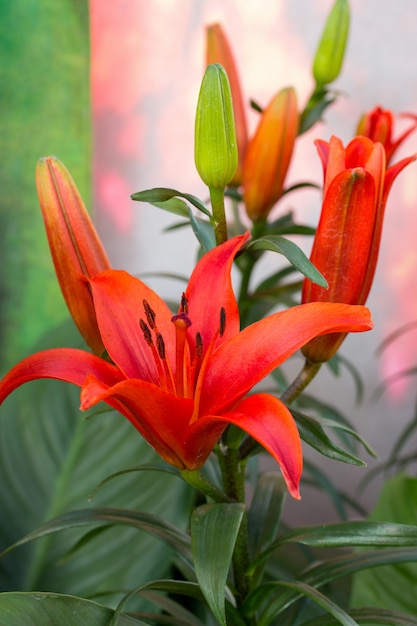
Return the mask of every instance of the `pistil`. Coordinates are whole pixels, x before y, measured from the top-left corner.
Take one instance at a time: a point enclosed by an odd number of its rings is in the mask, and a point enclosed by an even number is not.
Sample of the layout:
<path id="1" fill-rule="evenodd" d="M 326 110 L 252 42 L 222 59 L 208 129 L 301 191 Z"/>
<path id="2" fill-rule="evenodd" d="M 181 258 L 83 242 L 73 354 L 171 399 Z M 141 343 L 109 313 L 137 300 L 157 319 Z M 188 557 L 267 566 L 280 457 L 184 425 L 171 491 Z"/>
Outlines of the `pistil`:
<path id="1" fill-rule="evenodd" d="M 186 378 L 184 375 L 186 368 L 185 358 L 186 336 L 187 330 L 191 325 L 191 321 L 185 312 L 182 312 L 177 315 L 173 316 L 171 320 L 174 323 L 176 335 L 176 368 L 175 379 L 177 394 L 181 397 L 187 397 L 189 391 Z"/>

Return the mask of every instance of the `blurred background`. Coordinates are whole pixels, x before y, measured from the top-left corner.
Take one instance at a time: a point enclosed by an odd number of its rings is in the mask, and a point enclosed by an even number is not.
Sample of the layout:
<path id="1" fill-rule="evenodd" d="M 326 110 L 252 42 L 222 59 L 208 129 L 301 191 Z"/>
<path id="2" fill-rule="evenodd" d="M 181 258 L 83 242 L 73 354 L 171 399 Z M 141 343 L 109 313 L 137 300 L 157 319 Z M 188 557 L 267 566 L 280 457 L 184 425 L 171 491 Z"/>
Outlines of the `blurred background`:
<path id="1" fill-rule="evenodd" d="M 206 198 L 207 192 L 198 177 L 193 162 L 193 136 L 195 108 L 204 67 L 206 25 L 220 21 L 232 44 L 246 98 L 251 131 L 255 128 L 256 114 L 248 108 L 251 97 L 263 107 L 280 88 L 293 84 L 303 105 L 313 89 L 311 62 L 332 0 L 264 0 L 241 2 L 237 0 L 119 0 L 109 3 L 96 0 L 41 0 L 34 2 L 0 0 L 1 92 L 0 138 L 4 163 L 0 169 L 0 273 L 1 315 L 0 356 L 3 371 L 27 353 L 43 332 L 67 316 L 54 276 L 38 205 L 34 181 L 34 167 L 39 156 L 55 154 L 68 166 L 89 207 L 115 267 L 122 267 L 145 278 L 164 297 L 177 300 L 182 285 L 154 275 L 169 271 L 189 276 L 198 247 L 190 230 L 164 232 L 176 219 L 148 205 L 131 202 L 129 195 L 156 186 L 171 187 Z M 416 391 L 415 378 L 403 378 L 378 398 L 374 393 L 386 377 L 416 364 L 417 327 L 409 331 L 379 355 L 375 352 L 388 333 L 416 320 L 417 302 L 417 210 L 417 166 L 413 164 L 398 177 L 388 202 L 377 275 L 368 303 L 376 323 L 373 332 L 347 338 L 341 353 L 355 364 L 364 381 L 364 400 L 359 406 L 355 401 L 355 384 L 349 374 L 336 378 L 325 369 L 308 391 L 339 407 L 383 460 L 403 427 L 414 416 Z M 298 140 L 287 183 L 309 180 L 321 184 L 322 170 L 313 142 L 317 138 L 329 139 L 334 133 L 346 143 L 353 137 L 360 115 L 378 105 L 397 113 L 417 111 L 417 41 L 415 34 L 416 2 L 383 3 L 377 0 L 350 0 L 352 21 L 343 71 L 334 86 L 341 93 L 336 103 L 325 112 L 324 120 Z M 320 192 L 311 190 L 288 195 L 274 208 L 273 217 L 293 208 L 299 221 L 316 226 L 321 204 Z M 289 503 L 288 515 L 299 523 L 323 521 L 323 504 L 319 492 L 305 490 L 301 503 Z M 324 460 L 322 464 L 339 486 L 352 493 L 367 470 Z M 417 133 L 404 142 L 395 160 L 417 151 Z M 379 491 L 376 479 L 361 496 L 365 505 L 372 506 Z M 302 362 L 296 359 L 287 366 L 296 374 Z M 308 254 L 311 240 L 296 240 Z M 276 255 L 265 256 L 265 264 L 278 263 Z M 416 450 L 415 433 L 407 446 Z M 364 453 L 371 469 L 375 462 Z M 405 122 L 398 120 L 397 135 Z M 325 514 L 332 518 L 331 508 Z"/>

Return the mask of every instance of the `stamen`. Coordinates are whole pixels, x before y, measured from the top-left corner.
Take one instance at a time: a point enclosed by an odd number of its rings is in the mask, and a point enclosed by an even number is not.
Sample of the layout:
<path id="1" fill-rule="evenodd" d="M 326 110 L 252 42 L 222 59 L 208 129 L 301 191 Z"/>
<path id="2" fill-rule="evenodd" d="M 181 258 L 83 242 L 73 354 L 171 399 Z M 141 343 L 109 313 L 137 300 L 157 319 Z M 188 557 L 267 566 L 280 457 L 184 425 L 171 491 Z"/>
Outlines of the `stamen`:
<path id="1" fill-rule="evenodd" d="M 149 326 L 153 331 L 155 328 L 155 323 L 156 315 L 152 308 L 150 306 L 146 299 L 144 299 L 143 302 L 144 310 L 147 320 Z"/>
<path id="2" fill-rule="evenodd" d="M 164 341 L 162 335 L 158 332 L 156 335 L 158 353 L 161 360 L 166 360 L 165 342 Z"/>
<path id="3" fill-rule="evenodd" d="M 151 331 L 150 330 L 148 326 L 142 318 L 141 318 L 139 322 L 141 330 L 142 330 L 146 343 L 150 346 L 153 344 Z"/>
<path id="4" fill-rule="evenodd" d="M 197 358 L 200 359 L 203 357 L 203 343 L 201 335 L 201 333 L 197 331 L 195 340 L 196 354 Z"/>
<path id="5" fill-rule="evenodd" d="M 192 323 L 185 311 L 175 315 L 170 319 L 175 324 L 176 339 L 176 385 L 177 391 L 180 396 L 185 397 L 185 385 L 186 381 L 184 381 L 185 359 L 186 334 L 189 327 Z M 184 294 L 181 304 L 181 308 L 188 308 Z"/>
<path id="6" fill-rule="evenodd" d="M 220 312 L 220 324 L 219 331 L 220 337 L 222 337 L 225 331 L 226 327 L 226 312 L 224 307 L 221 307 Z"/>
<path id="7" fill-rule="evenodd" d="M 188 314 L 188 300 L 184 293 L 183 292 L 181 299 L 181 312 Z"/>

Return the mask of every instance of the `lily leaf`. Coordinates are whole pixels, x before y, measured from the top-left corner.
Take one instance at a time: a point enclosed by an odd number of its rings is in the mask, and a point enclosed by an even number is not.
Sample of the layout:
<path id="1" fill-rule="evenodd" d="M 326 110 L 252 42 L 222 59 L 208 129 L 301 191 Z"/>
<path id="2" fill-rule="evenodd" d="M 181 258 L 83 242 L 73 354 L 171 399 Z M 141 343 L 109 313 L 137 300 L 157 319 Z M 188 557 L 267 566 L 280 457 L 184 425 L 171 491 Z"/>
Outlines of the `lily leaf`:
<path id="1" fill-rule="evenodd" d="M 365 605 L 398 610 L 417 615 L 417 600 L 415 592 L 417 581 L 417 563 L 401 563 L 356 574 L 353 579 L 352 606 L 357 607 Z M 399 475 L 385 483 L 377 504 L 369 519 L 369 523 L 378 523 L 372 520 L 384 519 L 405 524 L 413 524 L 414 531 L 417 535 L 417 478 Z"/>
<path id="2" fill-rule="evenodd" d="M 157 203 L 163 203 L 176 197 L 183 198 L 192 204 L 196 208 L 210 218 L 212 216 L 204 203 L 195 196 L 191 194 L 181 192 L 177 190 L 168 188 L 155 188 L 138 192 L 131 195 L 132 200 L 137 201 L 148 202 L 152 204 Z"/>
<path id="3" fill-rule="evenodd" d="M 158 462 L 159 458 L 124 418 L 110 409 L 94 415 L 79 412 L 79 391 L 73 386 L 57 381 L 41 380 L 20 388 L 2 405 L 0 413 L 0 474 L 1 478 L 0 501 L 0 533 L 3 550 L 52 518 L 76 509 L 87 508 L 104 508 L 109 507 L 143 510 L 156 517 L 160 517 L 184 529 L 188 521 L 187 511 L 191 495 L 189 487 L 176 477 L 160 472 L 130 473 L 104 485 L 90 503 L 91 494 L 106 477 L 137 463 L 139 459 L 144 463 Z M 63 533 L 51 534 L 35 542 L 27 543 L 0 560 L 0 588 L 4 591 L 47 591 L 93 597 L 98 593 L 106 594 L 106 605 L 115 605 L 121 596 L 108 592 L 112 589 L 129 588 L 152 578 L 165 576 L 169 573 L 171 549 L 158 539 L 126 525 L 92 534 L 82 543 L 87 527 L 74 528 Z M 71 321 L 52 331 L 34 349 L 62 345 L 64 339 L 68 345 L 82 346 Z"/>
<path id="4" fill-rule="evenodd" d="M 376 609 L 372 608 L 350 609 L 348 613 L 357 623 L 362 624 L 380 626 L 417 626 L 417 618 L 397 611 Z M 340 623 L 329 615 L 323 615 L 303 623 L 302 626 L 336 626 Z"/>
<path id="5" fill-rule="evenodd" d="M 315 419 L 305 415 L 296 410 L 290 408 L 291 413 L 296 421 L 298 426 L 301 438 L 312 447 L 322 454 L 332 459 L 359 466 L 366 466 L 366 463 L 354 455 L 342 449 L 331 441 L 319 422 Z M 327 419 L 327 425 L 335 427 L 342 428 L 343 426 Z M 348 427 L 344 427 L 344 429 L 354 434 Z"/>
<path id="6" fill-rule="evenodd" d="M 320 272 L 314 266 L 309 260 L 301 249 L 293 242 L 279 235 L 269 235 L 271 236 L 262 237 L 249 243 L 247 247 L 248 250 L 267 250 L 279 253 L 285 256 L 289 262 L 301 272 L 305 276 L 315 283 L 323 287 L 328 288 L 327 282 Z"/>
<path id="7" fill-rule="evenodd" d="M 188 215 L 192 229 L 204 252 L 208 252 L 216 246 L 215 234 L 211 223 L 205 220 L 195 217 L 189 209 Z"/>
<path id="8" fill-rule="evenodd" d="M 92 601 L 68 595 L 49 593 L 26 593 L 10 592 L 0 594 L 0 626 L 43 626 L 92 626 L 108 626 L 113 615 L 114 611 Z M 145 623 L 127 615 L 120 615 L 117 626 L 149 626 Z"/>
<path id="9" fill-rule="evenodd" d="M 192 551 L 197 579 L 207 602 L 221 626 L 226 626 L 225 595 L 226 585 L 234 548 L 244 511 L 244 504 L 209 504 L 201 506 L 192 513 L 191 525 Z"/>

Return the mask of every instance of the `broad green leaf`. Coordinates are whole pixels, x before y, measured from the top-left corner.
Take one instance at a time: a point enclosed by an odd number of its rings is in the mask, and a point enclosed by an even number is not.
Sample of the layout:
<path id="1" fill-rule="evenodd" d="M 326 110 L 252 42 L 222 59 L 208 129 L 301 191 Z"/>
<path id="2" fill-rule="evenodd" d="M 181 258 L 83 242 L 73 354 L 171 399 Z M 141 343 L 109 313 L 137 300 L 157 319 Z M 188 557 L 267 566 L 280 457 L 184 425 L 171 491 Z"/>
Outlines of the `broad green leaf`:
<path id="1" fill-rule="evenodd" d="M 357 607 L 365 605 L 398 610 L 417 615 L 417 596 L 415 592 L 417 584 L 417 563 L 402 563 L 356 574 L 353 579 L 352 606 Z M 417 478 L 399 475 L 385 483 L 375 509 L 369 517 L 370 521 L 382 519 L 394 522 L 414 524 L 414 528 L 417 535 Z"/>
<path id="2" fill-rule="evenodd" d="M 37 0 L 33 2 L 2 0 L 0 4 L 0 105 L 1 111 L 0 126 L 2 165 L 0 169 L 0 280 L 1 290 L 0 313 L 0 369 L 4 371 L 29 351 L 32 344 L 52 325 L 67 318 L 67 310 L 59 289 L 48 247 L 35 186 L 35 167 L 39 157 L 56 154 L 70 170 L 88 207 L 91 193 L 91 141 L 89 63 L 89 4 L 87 0 Z"/>
<path id="3" fill-rule="evenodd" d="M 328 286 L 327 282 L 320 272 L 314 266 L 309 260 L 301 249 L 293 242 L 279 235 L 272 235 L 256 239 L 248 244 L 247 250 L 266 250 L 276 252 L 284 255 L 291 264 L 298 269 L 301 273 L 312 281 L 321 286 L 327 288 Z"/>
<path id="4" fill-rule="evenodd" d="M 111 609 L 91 601 L 68 595 L 63 595 L 52 593 L 18 593 L 0 593 L 0 626 L 108 626 L 114 613 Z M 145 622 L 138 620 L 126 615 L 121 615 L 118 622 L 118 626 L 148 626 Z"/>
<path id="5" fill-rule="evenodd" d="M 231 564 L 235 544 L 244 512 L 244 505 L 237 504 L 209 504 L 201 506 L 193 512 L 191 522 L 191 536 L 193 557 L 197 579 L 203 593 L 214 615 L 222 626 L 226 626 L 225 599 L 225 594 L 227 579 Z"/>
<path id="6" fill-rule="evenodd" d="M 248 514 L 248 530 L 250 559 L 255 558 L 264 550 L 268 547 L 275 538 L 280 522 L 281 514 L 287 491 L 285 483 L 282 477 L 278 472 L 272 471 L 262 473 L 255 485 L 253 499 Z M 264 569 L 263 562 L 252 575 L 252 584 L 255 584 L 255 580 L 260 580 Z"/>
<path id="7" fill-rule="evenodd" d="M 183 198 L 192 204 L 195 208 L 204 213 L 207 217 L 211 217 L 211 215 L 205 204 L 195 196 L 191 194 L 181 192 L 177 190 L 168 188 L 155 188 L 138 192 L 131 195 L 132 200 L 152 203 L 161 202 L 165 202 L 176 197 Z"/>
<path id="8" fill-rule="evenodd" d="M 187 526 L 190 490 L 184 482 L 163 472 L 129 473 L 105 484 L 90 502 L 90 496 L 106 477 L 138 463 L 154 463 L 160 460 L 125 418 L 109 409 L 95 415 L 79 412 L 79 388 L 56 381 L 43 380 L 28 384 L 15 391 L 0 409 L 0 549 L 4 549 L 52 518 L 76 509 L 114 507 L 142 511 L 183 528 Z M 90 541 L 71 554 L 73 547 L 78 545 L 88 527 L 51 535 L 19 548 L 0 561 L 0 588 L 6 591 L 52 591 L 95 598 L 97 594 L 106 594 L 115 589 L 127 589 L 169 573 L 171 550 L 161 541 L 126 525 L 111 528 L 90 537 Z M 78 344 L 72 338 L 72 327 L 66 325 L 44 339 L 43 344 L 36 347 Z M 105 604 L 114 605 L 121 596 L 105 595 Z M 71 557 L 61 561 L 69 553 Z"/>

